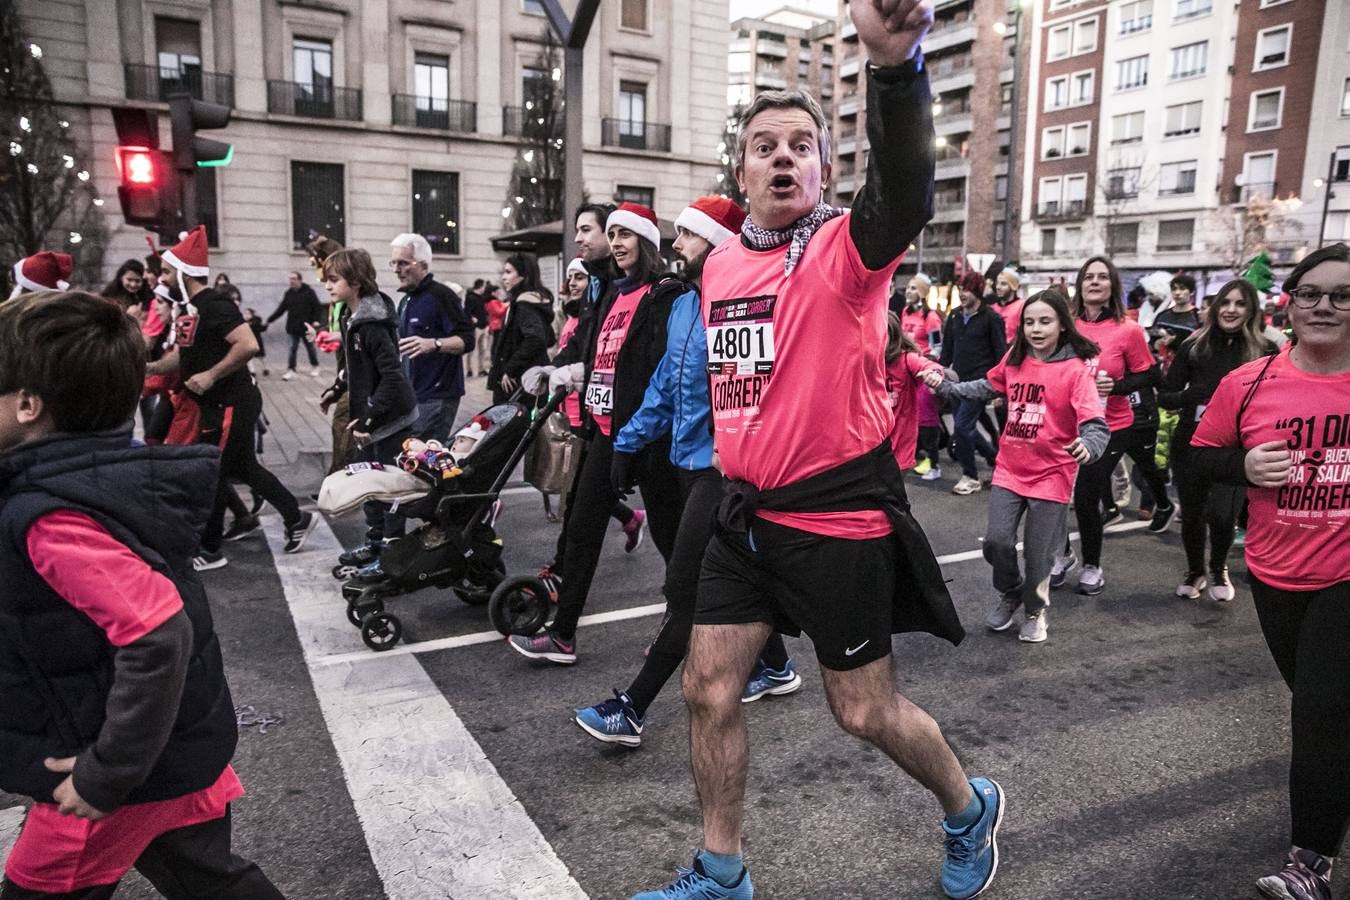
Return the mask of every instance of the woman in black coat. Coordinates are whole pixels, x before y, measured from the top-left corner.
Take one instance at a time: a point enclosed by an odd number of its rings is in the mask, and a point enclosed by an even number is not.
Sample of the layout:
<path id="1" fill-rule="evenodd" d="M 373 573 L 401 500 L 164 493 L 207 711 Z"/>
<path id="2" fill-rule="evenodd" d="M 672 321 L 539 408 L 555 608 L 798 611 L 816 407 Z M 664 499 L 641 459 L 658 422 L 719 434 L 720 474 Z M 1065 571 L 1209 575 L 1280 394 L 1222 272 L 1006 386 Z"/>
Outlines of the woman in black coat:
<path id="1" fill-rule="evenodd" d="M 503 326 L 494 339 L 488 383 L 493 391 L 493 403 L 500 403 L 510 397 L 520 385 L 520 377 L 528 368 L 549 364 L 547 349 L 556 341 L 552 327 L 553 313 L 553 297 L 542 285 L 537 259 L 533 254 L 517 253 L 508 257 L 502 268 L 502 285 L 508 293 L 508 312 Z"/>

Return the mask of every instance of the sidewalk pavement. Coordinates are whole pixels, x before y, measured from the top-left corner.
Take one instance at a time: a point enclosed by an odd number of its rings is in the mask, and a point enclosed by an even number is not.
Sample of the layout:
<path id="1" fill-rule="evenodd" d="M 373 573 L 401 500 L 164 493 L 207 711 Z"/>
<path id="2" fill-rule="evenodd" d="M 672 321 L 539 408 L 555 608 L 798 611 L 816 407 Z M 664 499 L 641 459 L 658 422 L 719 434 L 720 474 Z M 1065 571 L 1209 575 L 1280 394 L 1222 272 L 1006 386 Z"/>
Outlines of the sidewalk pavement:
<path id="1" fill-rule="evenodd" d="M 319 353 L 319 377 L 312 376 L 303 346 L 298 355 L 296 377 L 284 382 L 289 339 L 282 328 L 276 327 L 262 335 L 266 357 L 253 360 L 253 370 L 264 400 L 264 412 L 268 421 L 268 432 L 264 437 L 260 460 L 300 498 L 316 492 L 327 470 L 331 452 L 330 418 L 319 410 L 319 397 L 336 377 L 336 357 L 332 354 Z M 466 394 L 462 399 L 452 434 L 473 415 L 490 405 L 492 396 L 484 377 L 466 378 Z M 265 367 L 270 374 L 262 375 Z"/>

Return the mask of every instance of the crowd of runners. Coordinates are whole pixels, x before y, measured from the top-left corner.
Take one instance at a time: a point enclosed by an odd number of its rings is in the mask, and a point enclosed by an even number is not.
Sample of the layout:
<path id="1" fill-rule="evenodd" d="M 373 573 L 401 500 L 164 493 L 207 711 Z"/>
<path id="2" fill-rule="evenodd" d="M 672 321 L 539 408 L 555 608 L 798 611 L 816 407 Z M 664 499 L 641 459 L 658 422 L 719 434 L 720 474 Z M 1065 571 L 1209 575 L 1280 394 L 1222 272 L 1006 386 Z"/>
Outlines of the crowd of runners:
<path id="1" fill-rule="evenodd" d="M 332 422 L 334 470 L 352 461 L 392 465 L 408 440 L 470 453 L 485 423 L 454 430 L 468 359 L 501 403 L 567 393 L 561 410 L 582 449 L 565 482 L 559 541 L 539 573 L 557 606 L 546 628 L 509 638 L 506 650 L 547 666 L 581 661 L 578 631 L 611 517 L 621 522 L 630 552 L 648 532 L 665 564 L 665 616 L 629 686 L 575 712 L 575 723 L 600 742 L 640 747 L 649 708 L 679 668 L 705 843 L 669 885 L 636 896 L 645 900 L 752 897 L 741 837 L 749 754 L 743 704 L 802 686 L 782 636 L 809 637 L 838 726 L 882 750 L 941 806 L 941 890 L 958 900 L 982 893 L 996 876 L 1006 797 L 995 779 L 965 772 L 933 719 L 896 690 L 891 635 L 919 631 L 958 644 L 966 636 L 943 575 L 907 497 L 906 478 L 941 479 L 943 458 L 961 468 L 953 492 L 988 497 L 983 553 L 993 573 L 985 626 L 1032 644 L 1047 640 L 1054 590 L 1106 591 L 1103 529 L 1127 514 L 1132 481 L 1150 532 L 1165 532 L 1179 516 L 1187 567 L 1174 578 L 1178 597 L 1227 603 L 1236 597 L 1228 555 L 1242 534 L 1251 594 L 1270 653 L 1292 693 L 1291 849 L 1284 865 L 1257 884 L 1268 898 L 1331 900 L 1330 871 L 1350 821 L 1350 246 L 1313 251 L 1285 278 L 1278 328 L 1253 285 L 1235 278 L 1204 298 L 1185 273 L 1143 280 L 1143 304 L 1130 304 L 1110 258 L 1086 259 L 1072 282 L 1029 291 L 1017 270 L 961 273 L 941 316 L 929 277 L 895 278 L 902 256 L 933 213 L 932 101 L 919 45 L 933 13 L 917 0 L 855 2 L 851 15 L 868 56 L 867 178 L 851 211 L 819 202 L 831 165 L 828 125 L 817 103 L 802 92 L 764 92 L 742 113 L 734 155 L 748 211 L 721 197 L 695 198 L 676 220 L 679 275 L 668 271 L 655 212 L 638 204 L 585 204 L 575 214 L 577 255 L 555 300 L 530 254 L 512 255 L 501 269 L 502 296 L 436 281 L 425 239 L 399 234 L 388 249 L 401 300 L 381 292 L 371 254 L 319 238 L 310 248 L 328 310 L 298 271 L 270 319 L 244 307 L 228 279 L 212 281 L 205 230 L 119 272 L 100 296 L 66 288 L 70 258 L 41 252 L 15 265 L 16 295 L 0 306 L 0 574 L 6 586 L 0 654 L 0 788 L 36 801 L 6 865 L 1 898 L 107 898 L 132 865 L 168 897 L 280 897 L 259 867 L 230 853 L 229 803 L 243 792 L 229 762 L 236 738 L 228 687 L 200 573 L 227 564 L 222 544 L 254 533 L 264 503 L 282 515 L 286 553 L 301 551 L 316 519 L 256 458 L 262 399 L 255 376 L 262 328 L 284 316 L 291 347 L 284 378 L 296 377 L 297 351 L 336 350 L 339 374 L 320 404 Z M 406 524 L 396 507 L 365 504 L 366 539 L 337 562 L 370 573 Z M 1069 545 L 1070 512 L 1082 542 Z"/>

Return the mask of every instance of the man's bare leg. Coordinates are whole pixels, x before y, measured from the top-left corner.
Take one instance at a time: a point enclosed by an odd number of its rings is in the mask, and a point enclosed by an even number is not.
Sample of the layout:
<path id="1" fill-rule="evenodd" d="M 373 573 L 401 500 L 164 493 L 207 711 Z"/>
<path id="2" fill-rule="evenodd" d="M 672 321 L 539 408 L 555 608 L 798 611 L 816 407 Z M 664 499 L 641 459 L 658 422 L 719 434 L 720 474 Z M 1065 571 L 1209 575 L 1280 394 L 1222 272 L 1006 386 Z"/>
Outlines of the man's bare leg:
<path id="1" fill-rule="evenodd" d="M 935 795 L 948 815 L 959 813 L 972 801 L 973 793 L 965 773 L 932 717 L 900 694 L 894 686 L 891 655 L 850 671 L 835 671 L 822 667 L 821 671 L 829 704 L 836 720 L 845 731 L 865 740 L 887 753 L 902 769 Z"/>
<path id="2" fill-rule="evenodd" d="M 753 623 L 741 625 L 694 625 L 681 683 L 690 717 L 691 762 L 704 820 L 705 848 L 716 855 L 740 855 L 745 788 L 748 765 L 748 740 L 741 697 L 747 679 L 772 628 L 766 623 Z"/>

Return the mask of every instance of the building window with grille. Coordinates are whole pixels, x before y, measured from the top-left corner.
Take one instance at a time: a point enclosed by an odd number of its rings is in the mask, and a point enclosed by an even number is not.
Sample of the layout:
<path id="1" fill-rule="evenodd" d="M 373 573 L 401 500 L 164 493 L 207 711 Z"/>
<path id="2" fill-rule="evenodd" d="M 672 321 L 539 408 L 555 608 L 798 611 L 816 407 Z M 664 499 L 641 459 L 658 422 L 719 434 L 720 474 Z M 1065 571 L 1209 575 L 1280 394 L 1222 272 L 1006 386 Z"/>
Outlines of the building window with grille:
<path id="1" fill-rule="evenodd" d="M 312 240 L 321 235 L 329 237 L 342 244 L 346 244 L 345 225 L 344 170 L 341 164 L 293 161 L 291 165 L 291 196 L 293 243 L 294 249 L 303 249 Z"/>
<path id="2" fill-rule="evenodd" d="M 1141 55 L 1117 61 L 1116 66 L 1116 91 L 1124 91 L 1145 87 L 1148 83 L 1148 55 Z"/>
<path id="3" fill-rule="evenodd" d="M 1260 31 L 1257 36 L 1253 71 L 1259 71 L 1281 67 L 1289 63 L 1292 29 L 1292 23 Z"/>
<path id="4" fill-rule="evenodd" d="M 1133 112 L 1112 116 L 1112 130 L 1111 143 L 1115 145 L 1131 143 L 1142 141 L 1146 114 L 1142 111 Z"/>
<path id="5" fill-rule="evenodd" d="M 616 203 L 630 202 L 639 204 L 654 210 L 654 188 L 621 184 L 616 186 L 614 197 Z"/>
<path id="6" fill-rule="evenodd" d="M 449 74 L 449 56 L 417 53 L 414 58 L 414 100 L 416 115 L 416 124 L 422 127 L 444 128 L 448 123 Z"/>
<path id="7" fill-rule="evenodd" d="M 458 207 L 459 201 L 458 174 L 445 172 L 412 170 L 412 231 L 423 236 L 436 253 L 455 255 L 459 254 L 459 240 Z"/>
<path id="8" fill-rule="evenodd" d="M 202 66 L 201 55 L 200 26 L 195 22 L 156 16 L 155 25 L 159 86 L 158 95 L 153 99 L 163 99 L 176 92 L 185 90 L 197 97 L 201 97 Z"/>
<path id="9" fill-rule="evenodd" d="M 1094 97 L 1095 73 L 1090 71 L 1076 73 L 1072 76 L 1071 101 L 1072 105 L 1081 105 L 1090 104 Z"/>
<path id="10" fill-rule="evenodd" d="M 648 15 L 648 6 L 649 0 L 621 0 L 621 11 L 620 24 L 622 28 L 645 32 L 649 30 Z"/>
<path id="11" fill-rule="evenodd" d="M 1062 189 L 1062 179 L 1058 177 L 1040 179 L 1038 190 L 1038 215 L 1045 216 L 1057 216 L 1060 212 L 1060 204 Z"/>
<path id="12" fill-rule="evenodd" d="M 1139 226 L 1137 222 L 1130 223 L 1111 223 L 1107 225 L 1106 250 L 1108 254 L 1132 254 L 1137 252 Z"/>
<path id="13" fill-rule="evenodd" d="M 1159 195 L 1188 195 L 1194 193 L 1196 188 L 1197 160 L 1163 163 L 1159 169 Z"/>
<path id="14" fill-rule="evenodd" d="M 1207 53 L 1208 41 L 1202 41 L 1174 48 L 1170 51 L 1170 62 L 1169 79 L 1174 80 L 1196 77 L 1204 74 L 1207 67 Z"/>
<path id="15" fill-rule="evenodd" d="M 303 100 L 315 103 L 331 105 L 333 96 L 333 50 L 331 41 L 296 37 L 293 46 L 293 79 L 297 87 L 297 106 Z"/>
<path id="16" fill-rule="evenodd" d="M 1202 100 L 1165 107 L 1165 118 L 1164 137 L 1175 137 L 1199 133 L 1201 129 Z"/>
<path id="17" fill-rule="evenodd" d="M 1124 4 L 1120 8 L 1120 25 L 1119 34 L 1124 35 L 1142 32 L 1150 29 L 1152 24 L 1153 0 L 1135 0 Z"/>
<path id="18" fill-rule="evenodd" d="M 647 116 L 646 112 L 647 98 L 647 84 L 625 80 L 620 82 L 618 102 L 618 122 L 620 146 L 634 146 L 640 148 L 645 148 Z"/>
<path id="19" fill-rule="evenodd" d="M 1107 172 L 1107 180 L 1106 193 L 1107 199 L 1114 200 L 1130 199 L 1137 197 L 1141 172 L 1141 167 L 1129 167 L 1125 168 L 1113 169 Z"/>
<path id="20" fill-rule="evenodd" d="M 1255 92 L 1251 95 L 1247 128 L 1247 132 L 1278 129 L 1281 125 L 1284 87 L 1271 90 Z"/>
<path id="21" fill-rule="evenodd" d="M 1177 220 L 1160 220 L 1157 247 L 1158 252 L 1183 252 L 1192 250 L 1194 233 L 1194 219 L 1179 219 Z"/>
<path id="22" fill-rule="evenodd" d="M 1174 19 L 1187 19 L 1207 14 L 1212 11 L 1212 0 L 1176 0 L 1176 8 Z"/>

